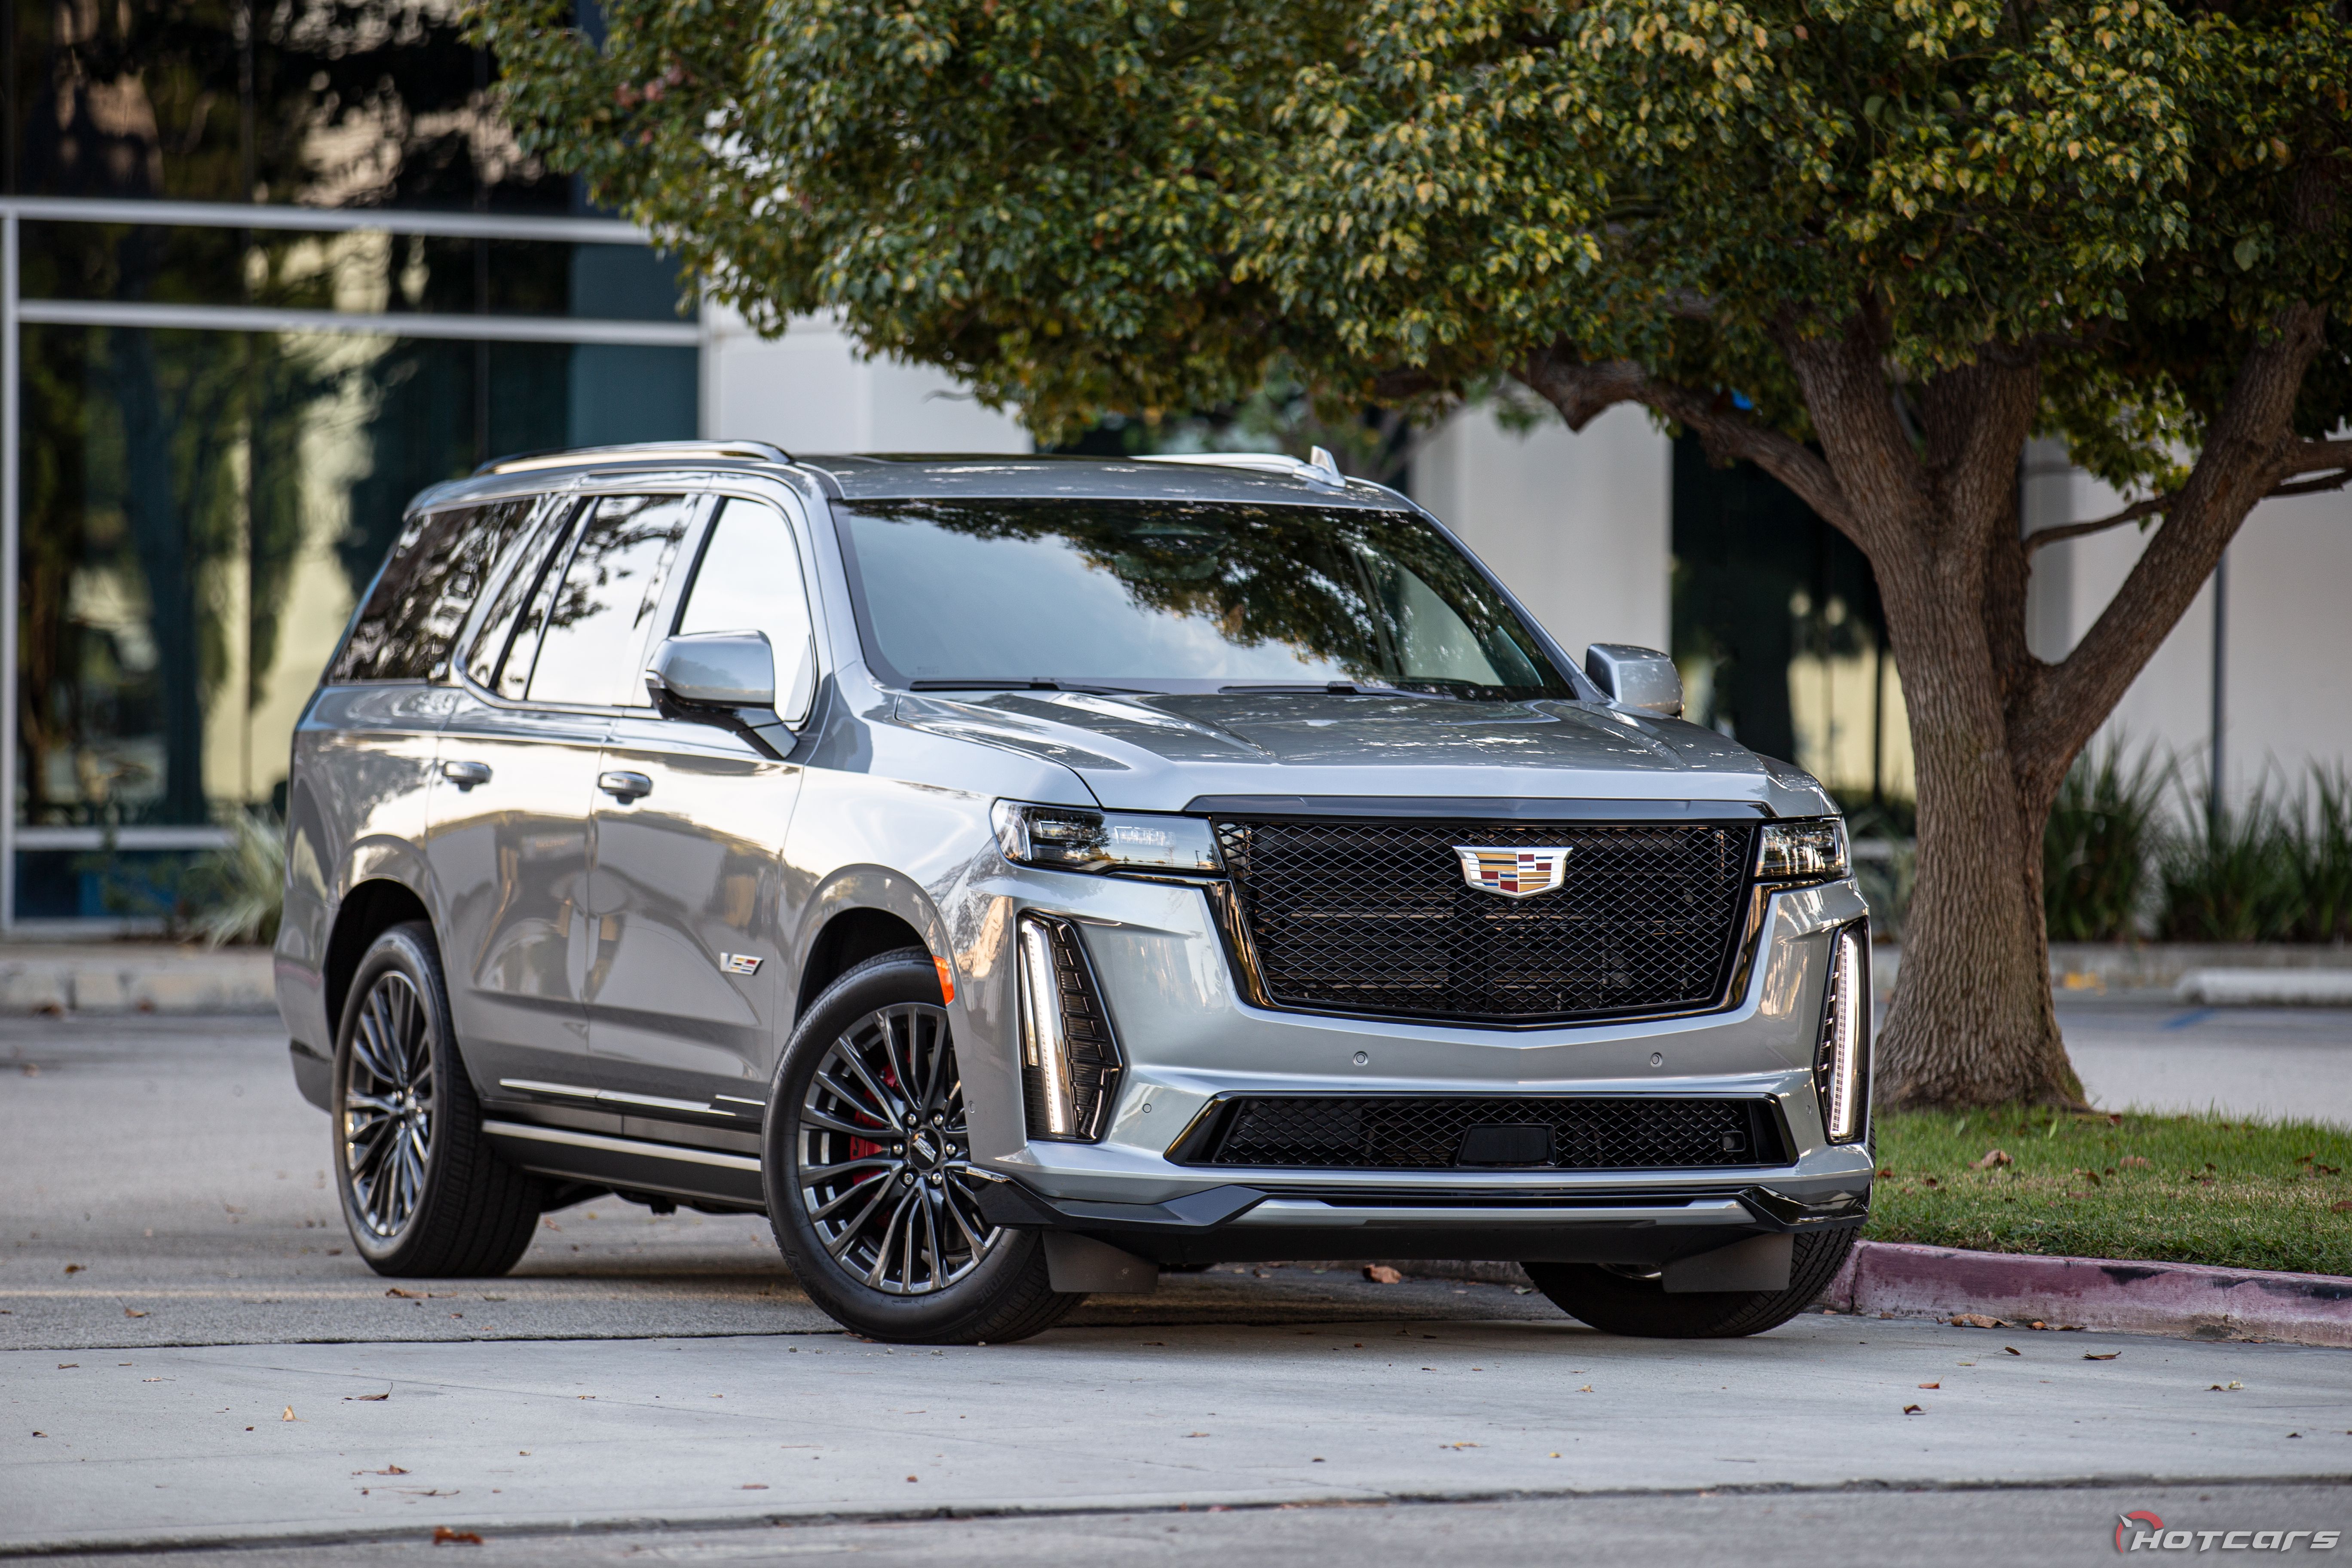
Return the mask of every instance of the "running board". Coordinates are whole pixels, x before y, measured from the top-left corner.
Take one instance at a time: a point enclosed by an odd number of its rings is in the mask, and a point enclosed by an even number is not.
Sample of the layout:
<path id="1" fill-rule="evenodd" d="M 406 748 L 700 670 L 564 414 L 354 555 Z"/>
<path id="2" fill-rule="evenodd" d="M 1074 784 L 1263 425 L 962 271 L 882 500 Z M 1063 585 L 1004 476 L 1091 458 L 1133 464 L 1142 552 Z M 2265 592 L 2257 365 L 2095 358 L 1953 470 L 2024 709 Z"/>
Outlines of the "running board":
<path id="1" fill-rule="evenodd" d="M 749 1156 L 509 1121 L 485 1120 L 481 1131 L 503 1157 L 526 1170 L 624 1189 L 722 1204 L 752 1210 L 765 1210 L 761 1161 Z"/>

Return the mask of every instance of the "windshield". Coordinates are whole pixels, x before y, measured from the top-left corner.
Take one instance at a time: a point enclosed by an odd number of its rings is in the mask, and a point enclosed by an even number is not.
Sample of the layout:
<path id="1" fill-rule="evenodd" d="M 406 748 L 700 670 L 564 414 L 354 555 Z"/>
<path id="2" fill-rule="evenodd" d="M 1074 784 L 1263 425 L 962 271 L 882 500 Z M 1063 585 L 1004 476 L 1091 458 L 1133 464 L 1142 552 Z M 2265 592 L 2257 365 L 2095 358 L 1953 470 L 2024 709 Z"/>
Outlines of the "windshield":
<path id="1" fill-rule="evenodd" d="M 888 684 L 937 688 L 1055 684 L 1164 690 L 1348 683 L 1486 699 L 1576 698 L 1531 631 L 1470 562 L 1423 519 L 1403 511 L 1185 502 L 1051 500 L 866 503 L 857 510 L 837 508 L 859 626 L 870 666 Z"/>

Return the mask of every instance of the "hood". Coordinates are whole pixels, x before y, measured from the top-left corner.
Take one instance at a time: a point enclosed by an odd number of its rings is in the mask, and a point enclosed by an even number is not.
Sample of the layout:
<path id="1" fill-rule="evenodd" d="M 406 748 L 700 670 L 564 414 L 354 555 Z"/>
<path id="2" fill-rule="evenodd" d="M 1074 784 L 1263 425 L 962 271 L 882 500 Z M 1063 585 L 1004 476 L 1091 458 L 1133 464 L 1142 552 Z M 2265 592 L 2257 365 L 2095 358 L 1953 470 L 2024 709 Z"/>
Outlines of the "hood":
<path id="1" fill-rule="evenodd" d="M 1401 694 L 1251 693 L 1118 696 L 1018 691 L 964 700 L 908 694 L 896 700 L 894 721 L 927 732 L 1010 749 L 1061 763 L 1077 773 L 1106 808 L 1180 811 L 1202 797 L 1395 797 L 1711 803 L 1781 816 L 1820 815 L 1836 809 L 1816 783 L 1794 767 L 1759 756 L 1710 729 L 1596 704 L 1568 701 L 1475 702 Z"/>

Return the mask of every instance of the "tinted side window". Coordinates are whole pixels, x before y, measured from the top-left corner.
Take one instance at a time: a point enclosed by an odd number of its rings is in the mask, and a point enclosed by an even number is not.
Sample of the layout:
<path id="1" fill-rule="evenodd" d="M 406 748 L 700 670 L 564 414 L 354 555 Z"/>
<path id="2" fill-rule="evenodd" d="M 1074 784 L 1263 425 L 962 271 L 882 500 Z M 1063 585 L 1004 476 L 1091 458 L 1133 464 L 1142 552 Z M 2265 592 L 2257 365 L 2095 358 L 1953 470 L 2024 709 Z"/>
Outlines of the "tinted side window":
<path id="1" fill-rule="evenodd" d="M 681 496 L 610 496 L 593 501 L 580 524 L 578 542 L 549 607 L 527 693 L 533 701 L 643 706 L 642 659 L 664 581 L 695 510 L 693 499 Z"/>
<path id="2" fill-rule="evenodd" d="M 356 620 L 351 636 L 328 677 L 331 682 L 433 679 L 445 674 L 453 641 L 489 569 L 529 518 L 534 502 L 526 500 L 425 513 L 409 521 Z"/>
<path id="3" fill-rule="evenodd" d="M 807 714 L 814 689 L 813 632 L 795 541 L 789 521 L 772 507 L 741 499 L 729 499 L 710 531 L 677 629 L 682 634 L 751 630 L 766 634 L 775 660 L 777 712 L 787 723 L 796 723 Z"/>
<path id="4" fill-rule="evenodd" d="M 546 605 L 561 575 L 579 510 L 568 506 L 551 510 L 486 615 L 467 660 L 467 674 L 501 696 L 520 699 L 529 678 L 545 616 Z"/>

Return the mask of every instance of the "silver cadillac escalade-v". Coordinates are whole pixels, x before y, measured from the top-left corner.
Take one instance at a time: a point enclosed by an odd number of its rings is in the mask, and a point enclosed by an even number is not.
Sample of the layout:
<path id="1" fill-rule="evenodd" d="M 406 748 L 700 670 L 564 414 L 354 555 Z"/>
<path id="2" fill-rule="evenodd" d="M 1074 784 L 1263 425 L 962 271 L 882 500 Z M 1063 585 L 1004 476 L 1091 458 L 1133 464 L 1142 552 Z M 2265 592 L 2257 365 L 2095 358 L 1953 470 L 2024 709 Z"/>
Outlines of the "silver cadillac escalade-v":
<path id="1" fill-rule="evenodd" d="M 753 442 L 594 449 L 509 459 L 421 494 L 298 728 L 277 985 L 301 1091 L 329 1113 L 340 1197 L 359 1253 L 389 1276 L 489 1276 L 518 1262 L 543 1211 L 608 1193 L 653 1206 L 764 1213 L 801 1286 L 845 1326 L 887 1342 L 1009 1341 L 1049 1327 L 1088 1292 L 1149 1289 L 1161 1267 L 1290 1257 L 1516 1259 L 1563 1310 L 1607 1331 L 1678 1337 L 1748 1334 L 1788 1320 L 1826 1285 L 1867 1212 L 1870 1000 L 1864 914 L 1835 805 L 1809 776 L 1681 720 L 1681 682 L 1663 655 L 1604 644 L 1574 663 L 1437 521 L 1396 492 L 1294 458 L 801 458 Z"/>

